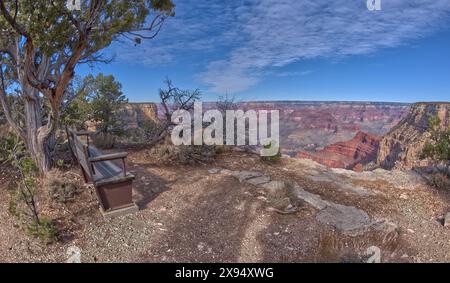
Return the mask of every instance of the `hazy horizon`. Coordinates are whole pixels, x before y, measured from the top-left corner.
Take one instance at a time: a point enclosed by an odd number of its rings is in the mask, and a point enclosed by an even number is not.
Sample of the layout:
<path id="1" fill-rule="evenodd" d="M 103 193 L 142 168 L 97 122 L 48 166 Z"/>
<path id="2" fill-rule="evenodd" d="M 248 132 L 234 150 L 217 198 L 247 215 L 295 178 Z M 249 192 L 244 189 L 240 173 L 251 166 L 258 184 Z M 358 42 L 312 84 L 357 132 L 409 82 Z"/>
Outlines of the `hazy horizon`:
<path id="1" fill-rule="evenodd" d="M 358 103 L 365 104 L 363 103 L 372 104 L 390 104 L 409 105 L 417 103 L 450 103 L 445 101 L 427 101 L 407 102 L 385 101 L 355 101 L 357 100 L 352 101 L 348 101 L 344 100 L 341 101 L 337 100 L 236 100 L 235 103 L 299 103 L 303 104 L 312 103 Z M 134 104 L 158 103 L 159 101 L 130 101 L 127 103 Z M 219 101 L 217 100 L 199 100 L 199 102 L 206 103 L 214 103 Z"/>

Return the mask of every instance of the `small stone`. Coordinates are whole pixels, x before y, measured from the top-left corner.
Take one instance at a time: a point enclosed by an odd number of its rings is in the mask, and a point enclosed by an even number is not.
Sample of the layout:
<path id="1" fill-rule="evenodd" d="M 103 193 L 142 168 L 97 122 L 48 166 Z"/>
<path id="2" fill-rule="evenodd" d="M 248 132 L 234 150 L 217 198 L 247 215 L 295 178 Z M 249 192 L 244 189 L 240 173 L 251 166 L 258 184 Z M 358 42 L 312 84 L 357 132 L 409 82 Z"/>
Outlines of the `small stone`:
<path id="1" fill-rule="evenodd" d="M 445 217 L 444 220 L 444 227 L 450 227 L 450 212 L 448 212 Z"/>
<path id="2" fill-rule="evenodd" d="M 205 244 L 202 242 L 201 242 L 197 245 L 197 249 L 200 251 L 203 251 L 204 247 L 205 249 Z"/>
<path id="3" fill-rule="evenodd" d="M 215 174 L 221 171 L 219 170 L 221 169 L 215 168 L 211 168 L 213 169 L 209 169 L 208 172 L 211 174 Z"/>
<path id="4" fill-rule="evenodd" d="M 408 200 L 409 197 L 408 196 L 406 193 L 402 193 L 400 196 L 400 199 L 407 200 Z"/>

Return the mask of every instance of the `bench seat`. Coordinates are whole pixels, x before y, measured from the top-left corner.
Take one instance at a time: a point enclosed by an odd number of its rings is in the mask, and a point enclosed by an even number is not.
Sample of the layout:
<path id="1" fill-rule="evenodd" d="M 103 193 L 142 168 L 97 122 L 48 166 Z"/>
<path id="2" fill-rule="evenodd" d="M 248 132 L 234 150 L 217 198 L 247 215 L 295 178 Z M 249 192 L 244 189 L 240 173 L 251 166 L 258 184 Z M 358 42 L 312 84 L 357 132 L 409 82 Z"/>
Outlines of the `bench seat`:
<path id="1" fill-rule="evenodd" d="M 75 163 L 79 165 L 84 177 L 86 183 L 93 183 L 99 201 L 101 205 L 101 211 L 104 216 L 115 216 L 138 211 L 137 205 L 132 201 L 132 183 L 135 176 L 126 171 L 125 159 L 128 153 L 119 153 L 105 154 L 92 145 L 91 146 L 88 132 L 77 132 L 66 128 L 70 149 Z M 119 159 L 121 162 L 122 167 L 116 163 Z M 83 139 L 80 137 L 86 137 Z"/>
<path id="2" fill-rule="evenodd" d="M 132 174 L 127 172 L 126 174 L 123 173 L 123 169 L 118 166 L 112 161 L 99 161 L 101 162 L 96 162 L 92 164 L 94 170 L 93 179 L 92 181 L 97 185 L 103 185 L 112 184 L 125 181 L 134 179 L 136 177 Z M 90 159 L 104 155 L 99 151 L 99 150 L 92 146 L 89 147 Z"/>

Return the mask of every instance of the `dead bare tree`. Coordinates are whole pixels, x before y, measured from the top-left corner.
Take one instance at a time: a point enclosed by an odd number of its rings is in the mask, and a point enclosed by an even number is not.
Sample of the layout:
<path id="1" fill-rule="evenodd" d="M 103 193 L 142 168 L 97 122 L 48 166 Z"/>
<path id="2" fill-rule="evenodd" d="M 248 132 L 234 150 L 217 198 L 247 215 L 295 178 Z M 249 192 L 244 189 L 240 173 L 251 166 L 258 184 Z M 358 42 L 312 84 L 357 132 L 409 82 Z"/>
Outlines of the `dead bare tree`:
<path id="1" fill-rule="evenodd" d="M 151 147 L 158 143 L 167 137 L 171 128 L 175 125 L 172 121 L 172 117 L 173 113 L 177 110 L 181 110 L 192 111 L 194 107 L 194 103 L 200 99 L 201 93 L 199 89 L 191 90 L 183 90 L 175 87 L 170 79 L 166 79 L 164 82 L 167 88 L 159 90 L 160 104 L 163 111 L 163 119 L 160 125 L 155 129 L 150 141 L 146 145 L 147 147 Z"/>

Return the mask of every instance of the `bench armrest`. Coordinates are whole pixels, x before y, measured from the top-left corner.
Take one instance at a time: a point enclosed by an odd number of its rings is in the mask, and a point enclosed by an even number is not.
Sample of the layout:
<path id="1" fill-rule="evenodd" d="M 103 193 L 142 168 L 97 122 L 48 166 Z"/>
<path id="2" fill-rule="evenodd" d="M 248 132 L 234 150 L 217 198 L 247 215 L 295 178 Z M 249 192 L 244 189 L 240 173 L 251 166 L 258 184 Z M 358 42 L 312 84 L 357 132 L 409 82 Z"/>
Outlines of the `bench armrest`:
<path id="1" fill-rule="evenodd" d="M 124 152 L 120 153 L 117 153 L 101 155 L 96 157 L 90 158 L 89 157 L 89 162 L 97 162 L 106 161 L 110 160 L 123 159 L 127 157 L 128 153 Z"/>
<path id="2" fill-rule="evenodd" d="M 93 132 L 87 131 L 74 131 L 74 134 L 78 136 L 88 136 L 94 134 Z"/>

